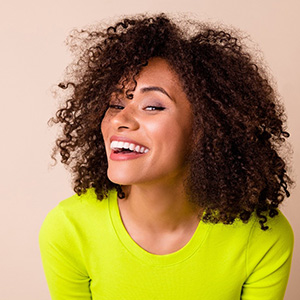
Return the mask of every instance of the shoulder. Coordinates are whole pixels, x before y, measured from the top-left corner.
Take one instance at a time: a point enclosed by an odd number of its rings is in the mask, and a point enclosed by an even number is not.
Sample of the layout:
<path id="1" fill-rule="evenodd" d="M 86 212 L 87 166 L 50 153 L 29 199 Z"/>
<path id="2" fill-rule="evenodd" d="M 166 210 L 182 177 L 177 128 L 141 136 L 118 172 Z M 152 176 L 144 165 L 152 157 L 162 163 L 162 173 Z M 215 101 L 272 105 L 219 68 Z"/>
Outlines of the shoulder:
<path id="1" fill-rule="evenodd" d="M 279 214 L 273 218 L 269 218 L 266 225 L 270 227 L 265 231 L 261 230 L 260 225 L 256 217 L 248 237 L 247 254 L 247 265 L 248 273 L 250 273 L 256 268 L 262 268 L 265 266 L 271 266 L 275 269 L 278 264 L 278 268 L 284 264 L 291 260 L 294 242 L 294 236 L 292 228 L 287 219 L 280 210 Z"/>
<path id="2" fill-rule="evenodd" d="M 109 213 L 107 207 L 107 197 L 100 201 L 97 197 L 93 189 L 89 189 L 86 193 L 79 196 L 76 194 L 62 201 L 48 213 L 41 227 L 39 236 L 40 242 L 47 241 L 48 244 L 50 240 L 60 241 L 67 238 L 76 237 L 83 235 L 87 232 L 91 231 L 100 221 L 101 225 L 106 221 Z"/>
<path id="3" fill-rule="evenodd" d="M 272 218 L 268 217 L 267 223 L 266 224 L 269 228 L 265 231 L 261 230 L 261 227 L 258 221 L 258 217 L 255 217 L 254 220 L 249 237 L 249 243 L 256 243 L 259 241 L 264 241 L 264 244 L 268 243 L 272 244 L 277 243 L 282 243 L 286 244 L 290 246 L 293 245 L 294 240 L 294 236 L 292 228 L 290 224 L 287 219 L 282 212 L 278 210 L 278 215 Z"/>
<path id="4" fill-rule="evenodd" d="M 89 217 L 89 213 L 93 211 L 97 210 L 98 212 L 104 209 L 107 203 L 107 198 L 100 200 L 97 199 L 97 196 L 93 189 L 88 189 L 87 192 L 81 195 L 80 196 L 76 194 L 62 201 L 54 208 L 47 214 L 46 220 L 50 218 L 60 217 L 63 215 L 70 218 L 74 217 L 79 218 L 84 216 Z"/>
<path id="5" fill-rule="evenodd" d="M 240 220 L 236 220 L 233 224 L 229 225 L 219 224 L 211 225 L 212 229 L 208 238 L 214 243 L 222 243 L 222 247 L 228 247 L 226 251 L 242 251 L 246 254 L 246 259 L 249 264 L 253 264 L 252 267 L 266 255 L 266 253 L 279 255 L 280 253 L 285 256 L 290 256 L 293 250 L 294 238 L 293 231 L 288 221 L 282 212 L 278 210 L 279 214 L 272 218 L 269 217 L 266 224 L 270 228 L 265 231 L 262 230 L 257 216 L 254 213 L 246 224 Z"/>
<path id="6" fill-rule="evenodd" d="M 253 214 L 247 223 L 243 223 L 241 220 L 237 220 L 236 222 L 231 225 L 220 226 L 223 231 L 231 235 L 235 234 L 239 236 L 242 236 L 247 239 L 248 244 L 255 244 L 260 241 L 264 241 L 264 244 L 271 243 L 275 243 L 281 241 L 285 243 L 293 244 L 294 238 L 293 231 L 291 226 L 287 219 L 282 212 L 278 209 L 278 215 L 274 216 L 273 218 L 269 217 L 267 218 L 267 222 L 265 223 L 269 228 L 265 231 L 261 229 L 261 226 L 259 222 L 259 218 L 253 213 Z"/>
<path id="7" fill-rule="evenodd" d="M 54 210 L 60 210 L 65 212 L 66 213 L 70 212 L 74 213 L 89 209 L 94 207 L 101 206 L 100 203 L 102 203 L 107 199 L 99 200 L 98 201 L 97 196 L 93 189 L 88 189 L 84 194 L 80 195 L 80 196 L 76 194 L 60 202 L 57 207 L 54 208 Z"/>

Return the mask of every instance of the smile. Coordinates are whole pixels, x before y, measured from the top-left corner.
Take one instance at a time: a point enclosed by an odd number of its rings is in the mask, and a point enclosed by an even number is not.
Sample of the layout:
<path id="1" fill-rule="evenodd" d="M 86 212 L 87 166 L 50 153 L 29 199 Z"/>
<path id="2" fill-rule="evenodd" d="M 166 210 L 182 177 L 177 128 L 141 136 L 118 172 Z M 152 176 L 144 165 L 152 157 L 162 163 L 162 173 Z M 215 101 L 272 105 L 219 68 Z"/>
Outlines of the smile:
<path id="1" fill-rule="evenodd" d="M 111 142 L 110 147 L 113 151 L 115 153 L 124 153 L 122 154 L 129 153 L 136 153 L 141 154 L 146 153 L 150 150 L 146 147 L 142 146 L 138 144 L 114 140 L 114 141 Z"/>

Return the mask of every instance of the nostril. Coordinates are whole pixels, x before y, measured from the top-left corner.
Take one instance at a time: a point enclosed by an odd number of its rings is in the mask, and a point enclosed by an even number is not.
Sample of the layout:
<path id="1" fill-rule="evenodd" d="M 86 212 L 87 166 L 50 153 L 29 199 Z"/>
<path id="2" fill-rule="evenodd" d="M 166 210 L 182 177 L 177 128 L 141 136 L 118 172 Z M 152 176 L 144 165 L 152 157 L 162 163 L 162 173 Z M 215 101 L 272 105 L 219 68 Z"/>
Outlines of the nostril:
<path id="1" fill-rule="evenodd" d="M 118 126 L 118 129 L 129 129 L 129 127 L 127 126 L 122 125 Z"/>

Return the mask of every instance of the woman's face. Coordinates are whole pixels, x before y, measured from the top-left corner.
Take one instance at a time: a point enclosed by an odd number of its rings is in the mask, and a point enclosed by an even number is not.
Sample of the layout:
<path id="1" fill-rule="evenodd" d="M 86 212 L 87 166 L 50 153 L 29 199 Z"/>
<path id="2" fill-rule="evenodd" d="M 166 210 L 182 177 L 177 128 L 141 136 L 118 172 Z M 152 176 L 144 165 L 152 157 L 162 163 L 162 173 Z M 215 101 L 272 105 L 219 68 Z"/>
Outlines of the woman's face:
<path id="1" fill-rule="evenodd" d="M 146 67 L 144 67 L 137 78 L 137 85 L 133 95 L 133 99 L 128 99 L 124 96 L 111 96 L 110 106 L 105 115 L 101 125 L 102 132 L 105 144 L 108 163 L 107 175 L 112 182 L 122 185 L 171 183 L 184 178 L 187 169 L 186 156 L 189 152 L 190 142 L 192 131 L 192 112 L 190 104 L 183 90 L 177 74 L 172 70 L 167 62 L 160 58 L 152 58 Z"/>

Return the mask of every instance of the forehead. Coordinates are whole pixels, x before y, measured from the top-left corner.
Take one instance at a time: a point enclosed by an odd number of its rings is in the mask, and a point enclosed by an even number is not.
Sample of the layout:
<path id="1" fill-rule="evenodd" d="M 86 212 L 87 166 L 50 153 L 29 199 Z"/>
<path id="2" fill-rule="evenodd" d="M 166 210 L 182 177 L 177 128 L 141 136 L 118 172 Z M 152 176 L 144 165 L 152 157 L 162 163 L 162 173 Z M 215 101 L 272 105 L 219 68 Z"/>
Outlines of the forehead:
<path id="1" fill-rule="evenodd" d="M 173 70 L 171 66 L 165 59 L 156 57 L 150 59 L 147 66 L 143 68 L 139 74 L 136 79 L 139 83 L 143 83 L 145 81 L 150 81 L 154 83 L 163 85 L 167 86 L 171 86 L 175 85 L 181 87 L 181 83 L 178 74 Z"/>
<path id="2" fill-rule="evenodd" d="M 112 96 L 117 95 L 119 96 L 122 95 L 134 94 L 138 92 L 147 90 L 147 91 L 153 87 L 157 90 L 161 89 L 167 91 L 166 95 L 170 95 L 176 98 L 176 96 L 184 94 L 182 84 L 177 73 L 174 71 L 168 61 L 162 58 L 156 57 L 149 60 L 147 66 L 143 67 L 137 75 L 133 78 L 129 75 L 122 78 L 117 86 L 117 92 L 112 94 Z"/>
<path id="3" fill-rule="evenodd" d="M 173 108 L 180 112 L 183 116 L 188 114 L 188 118 L 191 118 L 192 112 L 192 106 L 184 90 L 183 85 L 179 78 L 179 76 L 173 69 L 166 59 L 158 58 L 153 58 L 149 60 L 147 67 L 146 65 L 135 78 L 136 84 L 132 80 L 122 88 L 117 93 L 113 93 L 111 99 L 122 98 L 133 99 L 143 99 L 142 95 L 150 95 L 147 93 L 155 93 L 158 95 L 168 99 L 173 103 Z"/>

